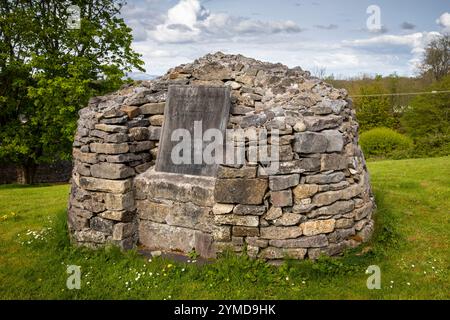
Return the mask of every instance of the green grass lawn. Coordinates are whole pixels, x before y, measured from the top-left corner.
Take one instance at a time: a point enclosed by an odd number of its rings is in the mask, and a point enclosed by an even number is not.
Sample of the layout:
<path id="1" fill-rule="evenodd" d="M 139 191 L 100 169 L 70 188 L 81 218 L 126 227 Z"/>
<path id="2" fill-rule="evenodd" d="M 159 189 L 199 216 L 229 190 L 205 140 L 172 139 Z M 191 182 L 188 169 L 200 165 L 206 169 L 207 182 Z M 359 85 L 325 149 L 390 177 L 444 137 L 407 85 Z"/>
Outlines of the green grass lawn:
<path id="1" fill-rule="evenodd" d="M 370 162 L 369 168 L 378 206 L 376 217 L 376 232 L 372 241 L 364 247 L 348 252 L 341 258 L 321 258 L 316 264 L 309 261 L 289 262 L 280 267 L 270 266 L 260 261 L 253 261 L 243 257 L 228 255 L 209 265 L 199 266 L 189 263 L 177 263 L 159 258 L 150 261 L 134 252 L 123 253 L 113 247 L 95 251 L 71 247 L 68 241 L 65 222 L 66 207 L 69 189 L 68 185 L 22 187 L 18 186 L 0 186 L 0 298 L 5 299 L 415 299 L 450 299 L 450 157 L 440 158 Z M 68 290 L 66 284 L 68 264 L 81 266 L 82 282 L 80 290 Z M 370 265 L 378 265 L 381 269 L 381 290 L 368 290 L 366 286 L 367 275 L 364 270 Z"/>

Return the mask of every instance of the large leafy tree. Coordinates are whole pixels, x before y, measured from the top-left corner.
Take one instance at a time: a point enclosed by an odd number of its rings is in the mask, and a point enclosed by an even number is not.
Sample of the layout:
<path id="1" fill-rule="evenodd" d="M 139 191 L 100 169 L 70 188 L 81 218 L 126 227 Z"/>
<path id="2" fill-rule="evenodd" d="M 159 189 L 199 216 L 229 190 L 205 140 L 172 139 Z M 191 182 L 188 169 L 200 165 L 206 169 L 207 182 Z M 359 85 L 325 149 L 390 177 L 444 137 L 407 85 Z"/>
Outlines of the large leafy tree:
<path id="1" fill-rule="evenodd" d="M 132 37 L 130 29 L 119 15 L 124 2 L 111 0 L 0 0 L 0 161 L 11 161 L 23 166 L 26 179 L 31 180 L 37 163 L 69 158 L 73 134 L 76 127 L 77 111 L 87 104 L 89 97 L 116 89 L 120 85 L 125 74 L 134 68 L 143 71 L 140 55 L 131 49 Z M 74 4 L 80 11 L 80 24 L 78 29 L 74 21 Z"/>
<path id="2" fill-rule="evenodd" d="M 439 80 L 450 73 L 450 33 L 447 33 L 440 36 L 430 42 L 425 49 L 425 52 L 421 67 L 422 76 L 426 77 L 430 74 L 433 80 Z"/>

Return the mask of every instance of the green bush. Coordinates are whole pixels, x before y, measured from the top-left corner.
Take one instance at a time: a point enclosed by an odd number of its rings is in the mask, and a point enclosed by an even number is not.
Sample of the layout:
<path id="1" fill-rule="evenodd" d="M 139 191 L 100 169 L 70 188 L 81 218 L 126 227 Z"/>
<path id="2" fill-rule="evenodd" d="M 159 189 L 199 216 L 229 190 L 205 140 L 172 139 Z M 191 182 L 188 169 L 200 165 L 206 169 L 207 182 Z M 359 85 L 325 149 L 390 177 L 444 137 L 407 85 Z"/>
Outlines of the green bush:
<path id="1" fill-rule="evenodd" d="M 413 146 L 413 143 L 411 139 L 391 129 L 383 127 L 375 128 L 362 133 L 360 137 L 360 144 L 366 157 L 369 158 L 388 158 L 399 159 L 408 157 Z"/>

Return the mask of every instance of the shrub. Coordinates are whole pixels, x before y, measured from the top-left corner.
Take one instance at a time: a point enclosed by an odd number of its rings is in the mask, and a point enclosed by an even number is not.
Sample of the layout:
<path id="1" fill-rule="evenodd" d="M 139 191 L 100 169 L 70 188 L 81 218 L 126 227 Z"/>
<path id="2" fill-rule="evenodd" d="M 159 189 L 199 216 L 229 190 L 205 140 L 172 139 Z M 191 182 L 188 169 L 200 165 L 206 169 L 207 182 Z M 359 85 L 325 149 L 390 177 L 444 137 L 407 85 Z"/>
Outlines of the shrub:
<path id="1" fill-rule="evenodd" d="M 375 128 L 362 133 L 360 137 L 360 144 L 366 157 L 369 158 L 390 158 L 399 159 L 408 157 L 413 144 L 411 139 L 389 128 L 379 127 L 381 128 Z"/>

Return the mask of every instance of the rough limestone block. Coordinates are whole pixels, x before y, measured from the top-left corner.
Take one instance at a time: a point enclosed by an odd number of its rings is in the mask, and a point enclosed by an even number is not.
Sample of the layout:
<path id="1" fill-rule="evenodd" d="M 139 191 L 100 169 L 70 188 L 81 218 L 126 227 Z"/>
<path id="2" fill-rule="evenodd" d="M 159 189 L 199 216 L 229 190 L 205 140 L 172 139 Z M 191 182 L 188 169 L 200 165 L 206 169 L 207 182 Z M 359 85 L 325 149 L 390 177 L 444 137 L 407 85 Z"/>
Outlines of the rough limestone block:
<path id="1" fill-rule="evenodd" d="M 320 247 L 324 247 L 328 245 L 328 240 L 326 235 L 320 234 L 321 235 L 309 236 L 303 236 L 296 239 L 278 240 L 270 240 L 270 245 L 275 247 L 288 248 L 301 248 Z"/>
<path id="2" fill-rule="evenodd" d="M 90 146 L 91 151 L 95 153 L 108 154 L 120 154 L 127 153 L 129 149 L 129 147 L 127 143 L 120 143 L 116 144 L 108 143 L 91 143 Z"/>
<path id="3" fill-rule="evenodd" d="M 130 211 L 134 210 L 135 204 L 133 191 L 132 193 L 131 191 L 124 194 L 117 194 L 109 193 L 105 194 L 105 205 L 108 210 L 116 210 L 114 211 L 126 210 Z"/>
<path id="4" fill-rule="evenodd" d="M 262 215 L 266 212 L 266 207 L 263 205 L 245 205 L 239 204 L 234 207 L 233 212 L 234 214 L 241 215 Z"/>
<path id="5" fill-rule="evenodd" d="M 164 103 L 149 103 L 145 104 L 140 107 L 141 113 L 145 115 L 160 115 L 164 114 L 165 105 L 165 101 Z"/>
<path id="6" fill-rule="evenodd" d="M 311 236 L 319 234 L 329 233 L 333 231 L 335 227 L 335 219 L 329 219 L 325 220 L 318 220 L 308 221 L 301 224 L 301 227 L 303 231 L 303 234 L 307 236 Z"/>
<path id="7" fill-rule="evenodd" d="M 292 206 L 293 203 L 292 192 L 289 188 L 289 190 L 277 191 L 271 191 L 270 194 L 270 200 L 274 207 L 281 207 Z"/>
<path id="8" fill-rule="evenodd" d="M 257 216 L 246 216 L 230 214 L 225 214 L 223 215 L 215 215 L 214 218 L 214 223 L 220 225 L 231 225 L 242 226 L 255 227 L 259 226 L 259 217 Z"/>
<path id="9" fill-rule="evenodd" d="M 299 174 L 291 174 L 293 175 L 277 176 L 273 176 L 269 177 L 269 186 L 270 190 L 275 191 L 283 190 L 297 185 L 299 184 L 299 180 L 300 176 Z"/>
<path id="10" fill-rule="evenodd" d="M 92 176 L 98 178 L 113 179 L 111 180 L 118 179 L 122 179 L 130 177 L 136 175 L 133 169 L 123 164 L 119 164 L 103 162 L 91 166 L 90 171 Z"/>
<path id="11" fill-rule="evenodd" d="M 300 204 L 303 199 L 309 198 L 318 192 L 318 185 L 312 184 L 299 184 L 293 189 L 294 201 L 296 204 Z"/>
<path id="12" fill-rule="evenodd" d="M 271 247 L 267 247 L 269 248 L 262 249 L 258 257 L 262 259 L 283 259 L 287 258 L 296 259 L 303 259 L 307 253 L 307 249 L 299 248 L 286 249 Z"/>
<path id="13" fill-rule="evenodd" d="M 268 226 L 270 227 L 260 228 L 261 237 L 265 239 L 286 239 L 297 238 L 301 236 L 302 234 L 302 228 L 298 226 L 286 227 L 272 226 Z"/>
<path id="14" fill-rule="evenodd" d="M 80 177 L 79 182 L 81 187 L 87 190 L 94 191 L 98 191 L 116 193 L 125 193 L 131 190 L 132 183 L 132 179 L 120 180 L 109 180 L 97 178 L 87 177 Z"/>
<path id="15" fill-rule="evenodd" d="M 113 232 L 112 236 L 113 240 L 122 240 L 131 236 L 136 232 L 135 224 L 133 223 L 123 223 L 121 222 L 114 225 Z"/>
<path id="16" fill-rule="evenodd" d="M 236 179 L 217 179 L 215 185 L 214 192 L 215 202 L 225 203 L 256 204 L 261 204 L 268 186 L 268 182 L 267 179 L 248 179 L 238 178 Z"/>

